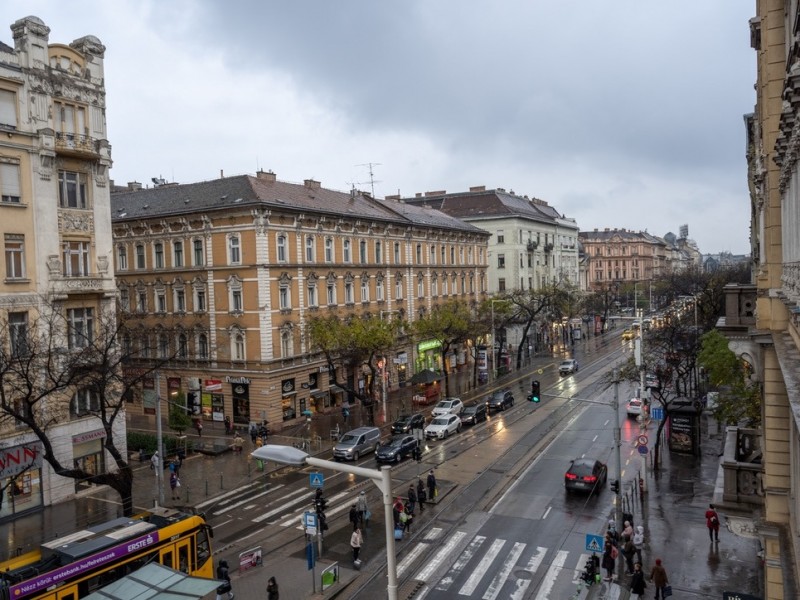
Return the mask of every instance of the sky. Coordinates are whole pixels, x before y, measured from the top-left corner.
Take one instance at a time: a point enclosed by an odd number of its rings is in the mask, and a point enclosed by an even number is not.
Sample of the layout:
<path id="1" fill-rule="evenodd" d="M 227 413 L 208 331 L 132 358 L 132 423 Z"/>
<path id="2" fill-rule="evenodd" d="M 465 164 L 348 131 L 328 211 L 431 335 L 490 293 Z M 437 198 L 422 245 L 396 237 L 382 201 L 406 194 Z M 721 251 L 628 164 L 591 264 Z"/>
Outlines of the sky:
<path id="1" fill-rule="evenodd" d="M 576 2 L 534 0 L 225 0 L 3 0 L 5 26 L 0 21 L 0 39 L 13 47 L 10 24 L 27 15 L 39 16 L 51 29 L 50 43 L 66 43 L 93 34 L 105 45 L 108 138 L 114 163 L 111 175 L 117 185 L 137 181 L 150 186 L 154 177 L 184 184 L 271 169 L 281 181 L 299 182 L 312 177 L 328 188 L 345 191 L 355 187 L 382 196 L 440 190 L 459 192 L 480 185 L 544 199 L 585 231 L 608 228 L 640 230 L 661 236 L 685 225 L 703 253 L 749 252 L 749 214 L 744 116 L 755 108 L 756 53 L 750 46 L 748 20 L 755 15 L 755 1 L 729 0 L 580 0 Z"/>

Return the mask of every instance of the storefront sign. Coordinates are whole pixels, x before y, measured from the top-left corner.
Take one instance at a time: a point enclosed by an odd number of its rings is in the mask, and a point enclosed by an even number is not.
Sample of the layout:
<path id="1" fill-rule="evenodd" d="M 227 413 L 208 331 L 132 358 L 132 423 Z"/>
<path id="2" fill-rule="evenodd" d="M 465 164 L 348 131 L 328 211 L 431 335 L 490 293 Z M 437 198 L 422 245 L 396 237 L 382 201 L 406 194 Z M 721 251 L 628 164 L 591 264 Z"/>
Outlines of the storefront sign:
<path id="1" fill-rule="evenodd" d="M 214 379 L 209 379 L 204 381 L 204 390 L 208 392 L 222 392 L 222 381 Z"/>
<path id="2" fill-rule="evenodd" d="M 251 380 L 246 377 L 236 377 L 226 376 L 225 382 L 233 384 L 238 384 L 251 385 Z"/>
<path id="3" fill-rule="evenodd" d="M 420 342 L 418 345 L 418 352 L 424 352 L 435 349 L 440 348 L 442 344 L 439 340 L 427 340 L 429 341 Z"/>
<path id="4" fill-rule="evenodd" d="M 97 439 L 106 438 L 106 433 L 104 429 L 99 429 L 97 430 L 73 436 L 72 441 L 73 445 L 78 444 Z"/>
<path id="5" fill-rule="evenodd" d="M 33 442 L 33 443 L 21 445 L 0 450 L 0 479 L 14 476 L 32 467 L 41 467 L 44 449 L 41 442 Z"/>
<path id="6" fill-rule="evenodd" d="M 295 378 L 287 379 L 282 380 L 281 389 L 282 394 L 286 395 L 296 393 L 295 386 Z"/>

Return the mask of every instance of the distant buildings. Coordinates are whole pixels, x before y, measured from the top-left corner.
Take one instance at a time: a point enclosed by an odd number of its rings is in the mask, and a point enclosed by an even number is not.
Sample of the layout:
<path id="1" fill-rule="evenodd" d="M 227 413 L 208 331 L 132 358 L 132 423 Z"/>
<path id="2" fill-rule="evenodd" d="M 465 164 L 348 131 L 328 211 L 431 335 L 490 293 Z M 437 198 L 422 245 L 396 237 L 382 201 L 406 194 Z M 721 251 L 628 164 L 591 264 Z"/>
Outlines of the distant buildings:
<path id="1" fill-rule="evenodd" d="M 5 255 L 3 276 L 0 280 L 0 319 L 5 333 L 6 355 L 25 352 L 25 344 L 38 315 L 51 310 L 60 311 L 68 326 L 62 333 L 66 350 L 81 348 L 93 336 L 99 315 L 114 315 L 116 294 L 112 261 L 108 171 L 111 164 L 110 146 L 106 138 L 104 47 L 95 36 L 82 37 L 69 44 L 49 44 L 50 29 L 37 17 L 26 17 L 12 24 L 14 48 L 0 42 L 0 227 Z M 43 446 L 32 432 L 11 418 L 0 419 L 0 487 L 3 491 L 0 519 L 66 499 L 87 486 L 84 482 L 58 476 L 42 460 Z M 38 407 L 52 415 L 45 428 L 58 459 L 68 468 L 76 467 L 101 474 L 113 463 L 102 447 L 107 434 L 88 413 L 99 401 L 89 390 L 76 390 L 73 397 L 51 397 Z M 114 434 L 119 449 L 125 450 L 124 419 L 118 419 Z"/>

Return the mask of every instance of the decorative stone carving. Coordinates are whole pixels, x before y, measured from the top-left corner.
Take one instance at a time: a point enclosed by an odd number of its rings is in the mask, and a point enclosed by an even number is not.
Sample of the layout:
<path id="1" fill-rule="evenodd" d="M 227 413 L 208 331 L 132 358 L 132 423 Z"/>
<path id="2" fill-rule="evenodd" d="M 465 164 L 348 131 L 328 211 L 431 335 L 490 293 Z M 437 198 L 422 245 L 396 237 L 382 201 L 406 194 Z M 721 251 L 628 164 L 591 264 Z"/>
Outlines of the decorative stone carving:
<path id="1" fill-rule="evenodd" d="M 102 275 L 107 274 L 109 265 L 109 261 L 107 256 L 103 255 L 98 257 L 97 262 L 98 273 Z"/>
<path id="2" fill-rule="evenodd" d="M 76 231 L 81 232 L 92 232 L 94 228 L 93 225 L 93 218 L 92 214 L 86 211 L 71 211 L 67 209 L 61 209 L 59 212 L 59 231 L 64 232 Z"/>
<path id="3" fill-rule="evenodd" d="M 47 259 L 47 266 L 50 276 L 59 276 L 61 273 L 61 263 L 58 255 L 49 255 Z"/>

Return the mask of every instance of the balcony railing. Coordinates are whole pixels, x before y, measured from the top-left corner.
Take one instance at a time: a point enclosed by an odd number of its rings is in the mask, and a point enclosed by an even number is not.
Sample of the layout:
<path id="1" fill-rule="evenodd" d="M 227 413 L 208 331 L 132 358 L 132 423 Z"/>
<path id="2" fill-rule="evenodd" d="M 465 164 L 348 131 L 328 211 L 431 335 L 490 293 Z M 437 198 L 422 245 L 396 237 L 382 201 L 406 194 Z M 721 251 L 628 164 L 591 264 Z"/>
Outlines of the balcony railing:
<path id="1" fill-rule="evenodd" d="M 532 252 L 536 250 L 538 246 L 538 242 L 536 241 L 528 241 L 527 244 L 527 250 L 528 252 Z"/>
<path id="2" fill-rule="evenodd" d="M 68 154 L 76 156 L 90 156 L 94 157 L 99 156 L 97 140 L 87 135 L 57 132 L 55 138 L 55 143 L 56 151 L 63 154 Z"/>
<path id="3" fill-rule="evenodd" d="M 60 294 L 98 293 L 106 291 L 114 291 L 113 283 L 111 279 L 97 274 L 92 274 L 85 276 L 71 276 L 55 275 L 51 274 L 50 278 L 53 293 Z"/>

